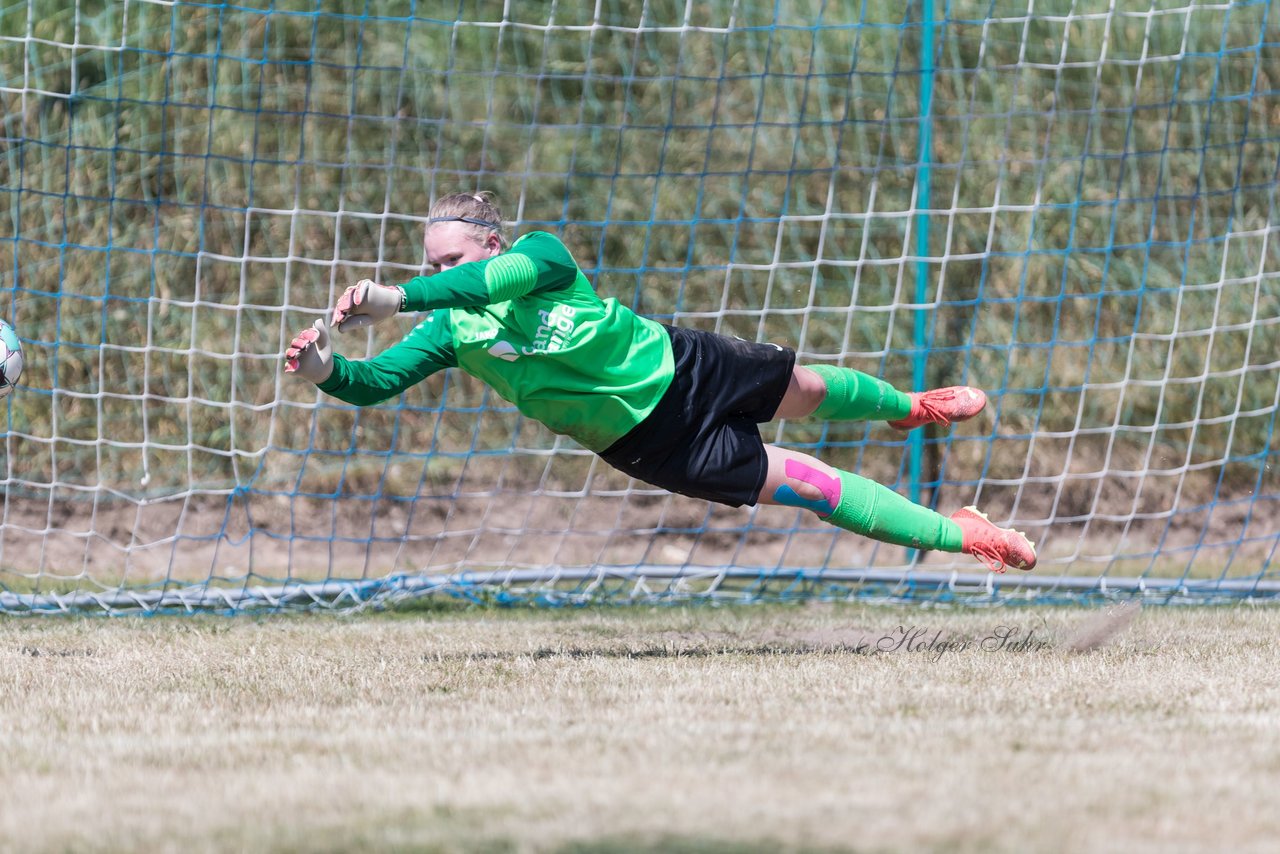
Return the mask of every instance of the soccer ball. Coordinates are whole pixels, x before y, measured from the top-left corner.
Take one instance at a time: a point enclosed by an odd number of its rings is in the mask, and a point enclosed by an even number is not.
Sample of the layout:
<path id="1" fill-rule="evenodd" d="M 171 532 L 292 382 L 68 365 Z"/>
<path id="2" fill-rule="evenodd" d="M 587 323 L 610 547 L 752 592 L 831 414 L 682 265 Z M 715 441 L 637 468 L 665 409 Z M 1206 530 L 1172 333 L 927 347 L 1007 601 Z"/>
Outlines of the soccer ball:
<path id="1" fill-rule="evenodd" d="M 13 389 L 23 371 L 24 361 L 21 345 L 16 333 L 8 323 L 0 318 L 0 398 L 7 396 Z"/>

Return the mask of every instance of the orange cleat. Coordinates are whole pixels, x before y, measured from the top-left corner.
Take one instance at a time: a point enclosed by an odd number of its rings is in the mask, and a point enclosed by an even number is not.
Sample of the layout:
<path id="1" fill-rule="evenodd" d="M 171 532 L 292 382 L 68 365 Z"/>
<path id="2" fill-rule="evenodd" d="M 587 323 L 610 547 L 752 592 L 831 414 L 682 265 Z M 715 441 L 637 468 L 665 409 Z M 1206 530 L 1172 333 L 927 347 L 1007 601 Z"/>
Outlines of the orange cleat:
<path id="1" fill-rule="evenodd" d="M 978 389 L 966 386 L 956 386 L 908 394 L 911 400 L 911 413 L 904 419 L 888 422 L 890 427 L 900 430 L 910 430 L 928 423 L 937 423 L 945 426 L 974 417 L 984 409 L 987 401 L 985 393 Z"/>
<path id="2" fill-rule="evenodd" d="M 990 521 L 986 514 L 971 505 L 956 511 L 950 518 L 962 529 L 962 551 L 980 559 L 994 572 L 1003 573 L 1008 565 L 1028 571 L 1035 567 L 1037 560 L 1034 543 L 1023 533 L 1012 529 L 1001 528 Z"/>

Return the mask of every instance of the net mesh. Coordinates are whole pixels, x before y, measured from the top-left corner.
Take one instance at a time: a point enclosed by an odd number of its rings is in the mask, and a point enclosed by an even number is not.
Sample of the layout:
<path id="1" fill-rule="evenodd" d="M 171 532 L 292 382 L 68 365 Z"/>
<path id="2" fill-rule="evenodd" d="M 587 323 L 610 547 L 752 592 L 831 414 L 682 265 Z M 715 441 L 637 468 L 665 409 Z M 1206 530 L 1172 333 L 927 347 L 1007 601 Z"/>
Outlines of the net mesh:
<path id="1" fill-rule="evenodd" d="M 0 309 L 22 338 L 28 369 L 2 407 L 5 506 L 0 521 L 0 610 L 257 609 L 299 604 L 345 607 L 443 591 L 484 599 L 548 601 L 865 596 L 983 601 L 1084 598 L 1134 590 L 1171 601 L 1276 596 L 1280 508 L 1276 416 L 1280 394 L 1280 250 L 1276 222 L 1280 153 L 1280 25 L 1272 2 L 756 2 L 480 4 L 465 2 L 273 2 L 256 8 L 180 2 L 0 3 Z M 283 347 L 358 278 L 399 282 L 423 272 L 422 227 L 432 198 L 476 188 L 498 191 L 514 231 L 548 230 L 565 241 L 598 291 L 660 321 L 796 347 L 802 362 L 852 366 L 905 388 L 965 383 L 986 389 L 992 404 L 983 419 L 907 442 L 880 424 L 791 421 L 765 426 L 765 438 L 874 479 L 946 513 L 971 502 L 1040 542 L 1041 566 L 1030 579 L 990 578 L 967 556 L 914 552 L 845 535 L 797 509 L 727 508 L 668 494 L 627 478 L 457 371 L 437 375 L 383 406 L 355 410 L 280 372 Z M 338 344 L 357 359 L 394 343 L 416 320 L 410 316 Z"/>

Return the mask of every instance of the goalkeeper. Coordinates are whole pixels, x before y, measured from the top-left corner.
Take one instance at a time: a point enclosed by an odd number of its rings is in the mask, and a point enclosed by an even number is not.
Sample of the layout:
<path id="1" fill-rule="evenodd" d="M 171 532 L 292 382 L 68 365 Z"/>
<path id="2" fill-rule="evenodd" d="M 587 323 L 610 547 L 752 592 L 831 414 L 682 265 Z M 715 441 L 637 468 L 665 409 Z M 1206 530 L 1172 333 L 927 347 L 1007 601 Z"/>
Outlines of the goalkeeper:
<path id="1" fill-rule="evenodd" d="M 285 369 L 345 402 L 365 407 L 395 396 L 439 370 L 456 366 L 486 382 L 525 415 L 571 437 L 626 474 L 669 491 L 735 506 L 766 503 L 806 509 L 832 525 L 890 544 L 975 555 L 996 572 L 1008 566 L 1029 570 L 1036 564 L 1034 545 L 1023 533 L 998 527 L 976 508 L 966 507 L 947 517 L 912 502 L 880 484 L 827 465 L 810 455 L 764 443 L 757 425 L 778 418 L 814 417 L 832 420 L 882 420 L 904 431 L 932 422 L 944 425 L 974 417 L 986 406 L 984 393 L 964 386 L 907 394 L 872 376 L 832 365 L 797 366 L 794 350 L 659 324 L 637 315 L 613 299 L 600 299 L 564 245 L 550 233 L 531 231 L 508 246 L 501 215 L 490 194 L 454 194 L 441 199 L 430 209 L 425 237 L 427 260 L 436 273 L 394 287 L 363 280 L 345 290 L 332 312 L 330 324 L 343 334 L 388 319 L 401 312 L 431 312 L 402 340 L 369 360 L 355 361 L 333 354 L 323 319 L 296 336 L 285 353 Z"/>

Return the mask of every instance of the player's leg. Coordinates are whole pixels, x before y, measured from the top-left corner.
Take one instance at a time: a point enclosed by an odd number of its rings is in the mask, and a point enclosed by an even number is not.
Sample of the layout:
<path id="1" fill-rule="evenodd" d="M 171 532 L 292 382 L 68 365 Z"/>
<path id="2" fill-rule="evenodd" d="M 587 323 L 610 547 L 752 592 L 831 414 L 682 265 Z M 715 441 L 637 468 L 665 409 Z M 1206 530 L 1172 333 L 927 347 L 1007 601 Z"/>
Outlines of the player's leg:
<path id="1" fill-rule="evenodd" d="M 920 549 L 968 553 L 980 558 L 996 571 L 1002 572 L 1006 565 L 1030 570 L 1036 563 L 1034 544 L 1020 532 L 997 527 L 975 508 L 963 508 L 949 518 L 909 500 L 878 483 L 827 465 L 809 455 L 765 444 L 768 468 L 759 502 L 808 509 L 835 526 L 884 542 Z"/>
<path id="2" fill-rule="evenodd" d="M 807 417 L 815 413 L 828 394 L 826 384 L 818 373 L 806 367 L 794 365 L 787 388 L 774 416 L 775 419 L 794 419 Z"/>
<path id="3" fill-rule="evenodd" d="M 825 420 L 885 420 L 894 428 L 908 430 L 929 423 L 938 423 L 945 426 L 974 417 L 986 406 L 986 396 L 981 390 L 965 386 L 950 387 L 915 393 L 900 392 L 887 382 L 858 371 L 832 365 L 795 366 L 787 391 L 775 417 L 796 418 L 812 415 Z"/>

